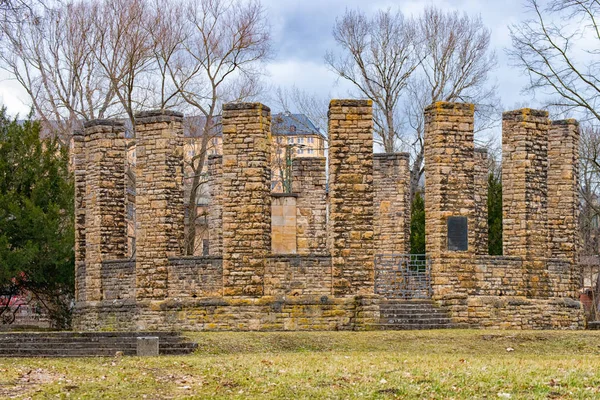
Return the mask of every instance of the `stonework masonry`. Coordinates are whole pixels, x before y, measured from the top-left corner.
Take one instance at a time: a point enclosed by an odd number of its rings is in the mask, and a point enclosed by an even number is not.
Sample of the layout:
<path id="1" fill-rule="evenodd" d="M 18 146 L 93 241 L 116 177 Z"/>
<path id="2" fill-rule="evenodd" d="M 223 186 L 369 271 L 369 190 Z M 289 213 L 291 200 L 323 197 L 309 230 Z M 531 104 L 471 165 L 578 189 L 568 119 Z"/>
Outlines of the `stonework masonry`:
<path id="1" fill-rule="evenodd" d="M 372 102 L 365 100 L 331 100 L 329 107 L 329 191 L 330 223 L 332 247 L 331 252 L 332 260 L 334 295 L 339 296 L 354 294 L 373 294 L 374 290 L 373 187 L 373 125 Z"/>
<path id="2" fill-rule="evenodd" d="M 180 255 L 182 251 L 184 226 L 183 181 L 183 139 L 182 114 L 173 111 L 160 110 L 139 113 L 136 117 L 136 239 L 136 300 L 152 300 L 163 299 L 168 296 L 168 258 Z"/>
<path id="3" fill-rule="evenodd" d="M 374 200 L 374 225 L 375 251 L 376 254 L 404 254 L 410 252 L 410 178 L 409 153 L 395 153 L 389 154 L 374 154 L 373 182 Z"/>
<path id="4" fill-rule="evenodd" d="M 182 114 L 161 110 L 136 115 L 136 256 L 126 258 L 124 125 L 114 121 L 88 121 L 84 135 L 75 135 L 73 143 L 76 189 L 76 243 L 77 271 L 74 328 L 86 330 L 357 330 L 390 328 L 395 304 L 403 306 L 412 286 L 456 327 L 503 329 L 582 329 L 584 318 L 577 296 L 577 170 L 578 126 L 574 120 L 550 122 L 545 112 L 525 109 L 503 114 L 504 256 L 487 255 L 487 154 L 473 148 L 473 105 L 437 102 L 425 109 L 425 176 L 426 242 L 431 284 L 421 285 L 424 271 L 406 266 L 411 259 L 403 254 L 382 263 L 376 253 L 399 254 L 408 252 L 408 227 L 410 218 L 408 157 L 404 154 L 373 155 L 372 103 L 364 100 L 332 100 L 329 111 L 329 194 L 327 194 L 325 158 L 295 158 L 292 163 L 292 193 L 273 195 L 270 190 L 271 154 L 270 109 L 260 103 L 236 103 L 223 106 L 223 156 L 213 156 L 208 159 L 209 213 L 209 256 L 183 257 L 183 185 Z"/>
<path id="5" fill-rule="evenodd" d="M 271 249 L 271 195 L 270 191 L 271 173 L 270 161 L 271 155 L 270 109 L 259 103 L 240 103 L 238 104 L 226 104 L 223 108 L 223 232 L 223 276 L 225 296 L 262 296 L 264 289 L 265 260 Z"/>
<path id="6" fill-rule="evenodd" d="M 579 123 L 575 120 L 570 119 L 566 120 L 553 121 L 549 129 L 548 142 L 548 231 L 549 257 L 567 260 L 574 263 L 578 261 L 577 254 L 579 243 L 579 237 L 577 227 L 579 216 L 578 180 L 579 174 Z"/>
<path id="7" fill-rule="evenodd" d="M 298 195 L 296 202 L 297 209 L 296 220 L 297 231 L 296 236 L 298 255 L 328 255 L 327 246 L 327 192 L 326 161 L 325 157 L 296 157 L 292 163 L 292 192 Z"/>
<path id="8" fill-rule="evenodd" d="M 72 151 L 75 188 L 75 203 L 74 207 L 75 211 L 75 278 L 78 283 L 75 286 L 76 290 L 75 295 L 75 301 L 85 301 L 85 251 L 86 245 L 85 236 L 86 222 L 85 218 L 86 210 L 85 206 L 86 176 L 86 164 L 85 137 L 83 131 L 73 131 L 73 146 Z"/>
<path id="9" fill-rule="evenodd" d="M 475 234 L 475 253 L 478 255 L 486 255 L 489 253 L 488 244 L 488 174 L 489 176 L 487 149 L 476 149 L 475 150 L 474 190 L 475 218 L 474 224 Z"/>
<path id="10" fill-rule="evenodd" d="M 547 184 L 548 162 L 548 137 L 550 122 L 546 111 L 527 109 L 503 112 L 502 160 L 503 230 L 503 254 L 509 256 L 519 256 L 524 258 L 523 283 L 530 296 L 548 296 L 549 284 L 546 266 L 548 232 L 547 227 Z"/>
<path id="11" fill-rule="evenodd" d="M 101 269 L 103 260 L 125 257 L 126 251 L 125 194 L 125 158 L 124 125 L 120 122 L 105 120 L 91 120 L 84 125 L 86 162 L 85 177 L 85 219 L 86 223 L 85 234 L 85 286 L 84 290 L 86 301 L 97 301 L 102 299 L 102 288 Z"/>
<path id="12" fill-rule="evenodd" d="M 425 108 L 425 177 L 426 251 L 432 261 L 432 281 L 434 297 L 443 297 L 450 294 L 463 293 L 473 284 L 473 255 L 475 254 L 476 242 L 474 186 L 474 144 L 473 140 L 474 106 L 470 104 L 438 102 Z M 449 217 L 465 217 L 467 221 L 467 247 L 461 250 L 454 251 L 449 248 L 448 221 Z"/>
<path id="13" fill-rule="evenodd" d="M 223 201 L 222 178 L 223 171 L 222 166 L 223 159 L 221 155 L 210 155 L 208 159 L 208 182 L 210 201 L 210 206 L 208 212 L 209 255 L 222 255 L 223 249 L 223 243 L 222 218 L 223 210 L 222 205 Z"/>

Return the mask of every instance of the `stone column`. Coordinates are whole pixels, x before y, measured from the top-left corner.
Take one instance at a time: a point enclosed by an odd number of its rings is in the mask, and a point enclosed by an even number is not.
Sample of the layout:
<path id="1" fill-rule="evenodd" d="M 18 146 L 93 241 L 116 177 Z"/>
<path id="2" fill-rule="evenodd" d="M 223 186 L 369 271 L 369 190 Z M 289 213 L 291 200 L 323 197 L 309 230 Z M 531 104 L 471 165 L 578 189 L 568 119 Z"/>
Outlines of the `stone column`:
<path id="1" fill-rule="evenodd" d="M 324 255 L 328 253 L 327 246 L 327 224 L 326 157 L 296 157 L 292 162 L 292 192 L 298 195 L 296 204 L 297 208 L 296 227 L 297 253 L 301 255 L 317 254 Z"/>
<path id="2" fill-rule="evenodd" d="M 125 147 L 124 134 L 125 130 L 123 123 L 111 120 L 93 120 L 85 123 L 85 147 L 86 151 L 85 192 L 85 242 L 86 246 L 85 253 L 86 260 L 85 275 L 85 301 L 99 301 L 103 298 L 101 276 L 102 262 L 108 259 L 125 258 L 127 239 L 125 217 Z"/>
<path id="3" fill-rule="evenodd" d="M 86 162 L 85 137 L 82 131 L 73 131 L 73 137 L 72 158 L 74 174 L 75 188 L 75 204 L 74 208 L 75 214 L 75 301 L 85 301 L 85 258 L 86 254 L 85 225 L 86 221 L 85 217 L 86 211 L 85 203 L 86 189 Z"/>
<path id="4" fill-rule="evenodd" d="M 331 100 L 329 108 L 329 184 L 331 249 L 333 273 L 333 291 L 335 296 L 374 294 L 374 244 L 373 219 L 374 215 L 373 198 L 373 129 L 372 102 L 368 100 Z"/>
<path id="5" fill-rule="evenodd" d="M 373 175 L 374 197 L 374 213 L 375 222 L 374 226 L 375 248 L 375 254 L 404 254 L 410 251 L 410 220 L 411 216 L 410 191 L 410 178 L 409 157 L 408 153 L 397 153 L 387 154 L 374 154 L 374 171 Z"/>
<path id="6" fill-rule="evenodd" d="M 183 180 L 183 114 L 165 109 L 138 113 L 135 119 L 136 143 L 136 294 L 137 300 L 159 300 L 167 297 L 168 275 L 168 258 L 181 255 L 183 251 L 184 219 Z"/>
<path id="7" fill-rule="evenodd" d="M 459 252 L 473 255 L 475 251 L 475 234 L 474 167 L 475 161 L 473 135 L 474 108 L 472 104 L 437 102 L 425 108 L 425 172 L 426 190 L 425 201 L 426 223 L 426 248 L 428 255 L 434 258 L 449 252 Z M 461 239 L 458 234 L 455 241 L 448 237 L 449 217 L 457 217 L 458 225 L 464 224 L 460 217 L 466 217 L 467 240 L 466 245 L 459 249 L 453 248 Z M 464 232 L 460 226 L 456 233 Z"/>
<path id="8" fill-rule="evenodd" d="M 223 223 L 222 219 L 223 209 L 223 195 L 222 178 L 223 170 L 222 165 L 223 159 L 221 155 L 210 155 L 208 158 L 208 183 L 210 202 L 208 214 L 209 255 L 222 255 L 223 249 Z"/>
<path id="9" fill-rule="evenodd" d="M 271 243 L 271 195 L 270 190 L 271 168 L 271 117 L 269 108 L 259 103 L 231 103 L 223 105 L 223 266 L 224 296 L 262 296 L 264 292 L 264 275 L 266 263 L 266 256 L 270 253 Z"/>
<path id="10" fill-rule="evenodd" d="M 550 123 L 547 111 L 521 109 L 503 113 L 502 165 L 503 223 L 503 255 L 508 256 L 519 256 L 524 260 L 522 285 L 525 295 L 533 297 L 547 297 L 549 286 L 546 264 L 546 258 L 548 249 L 547 210 L 548 134 Z"/>
<path id="11" fill-rule="evenodd" d="M 507 256 L 519 256 L 529 259 L 540 257 L 545 257 L 547 249 L 547 174 L 548 167 L 547 151 L 549 124 L 548 115 L 546 111 L 527 109 L 503 112 L 502 162 L 503 220 L 503 253 Z"/>
<path id="12" fill-rule="evenodd" d="M 475 285 L 474 266 L 476 220 L 474 194 L 474 167 L 475 161 L 473 136 L 474 104 L 438 102 L 425 108 L 425 183 L 426 247 L 427 254 L 431 261 L 432 287 L 436 298 L 454 297 L 458 295 L 466 296 L 468 290 Z"/>
<path id="13" fill-rule="evenodd" d="M 489 255 L 488 242 L 488 177 L 489 173 L 488 168 L 488 157 L 486 149 L 475 149 L 474 193 L 475 197 L 475 221 L 474 225 L 475 233 L 475 253 L 478 255 Z"/>
<path id="14" fill-rule="evenodd" d="M 553 121 L 549 130 L 548 153 L 548 175 L 547 179 L 548 191 L 548 201 L 549 257 L 566 260 L 573 264 L 577 263 L 577 256 L 579 245 L 579 191 L 579 125 L 577 121 L 572 119 Z"/>

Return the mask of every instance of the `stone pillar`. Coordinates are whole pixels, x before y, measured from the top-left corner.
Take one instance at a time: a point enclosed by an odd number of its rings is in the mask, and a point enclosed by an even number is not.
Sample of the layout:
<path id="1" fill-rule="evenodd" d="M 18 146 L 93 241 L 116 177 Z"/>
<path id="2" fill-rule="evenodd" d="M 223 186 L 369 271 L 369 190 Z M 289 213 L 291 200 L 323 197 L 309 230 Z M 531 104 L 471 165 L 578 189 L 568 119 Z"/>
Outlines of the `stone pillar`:
<path id="1" fill-rule="evenodd" d="M 271 194 L 270 190 L 271 166 L 271 117 L 269 108 L 259 103 L 230 103 L 223 106 L 223 265 L 224 296 L 262 296 L 264 292 L 264 275 L 266 263 L 266 257 L 271 251 Z"/>
<path id="2" fill-rule="evenodd" d="M 397 153 L 387 154 L 374 154 L 373 184 L 374 188 L 374 220 L 375 254 L 404 254 L 410 252 L 410 220 L 411 216 L 410 191 L 410 178 L 409 157 L 408 153 Z"/>
<path id="3" fill-rule="evenodd" d="M 549 124 L 548 115 L 546 111 L 522 109 L 503 113 L 502 161 L 503 221 L 503 254 L 507 256 L 520 256 L 526 259 L 545 257 L 547 249 L 547 174 L 548 167 L 547 151 Z"/>
<path id="4" fill-rule="evenodd" d="M 73 147 L 72 147 L 74 179 L 75 183 L 75 204 L 74 208 L 75 214 L 75 301 L 85 301 L 85 260 L 86 252 L 85 227 L 86 221 L 85 217 L 86 211 L 85 203 L 86 189 L 86 162 L 85 137 L 82 131 L 73 131 Z"/>
<path id="5" fill-rule="evenodd" d="M 223 170 L 222 165 L 223 159 L 221 155 L 210 155 L 208 158 L 208 183 L 210 202 L 208 213 L 209 255 L 222 255 L 223 249 L 223 223 L 222 219 L 223 211 L 223 195 L 222 178 Z"/>
<path id="6" fill-rule="evenodd" d="M 466 296 L 468 290 L 475 285 L 474 264 L 476 225 L 474 178 L 474 166 L 475 162 L 473 134 L 474 125 L 474 104 L 438 102 L 425 107 L 425 151 L 424 155 L 425 173 L 426 252 L 431 261 L 432 284 L 435 298 L 453 298 L 458 295 Z"/>
<path id="7" fill-rule="evenodd" d="M 307 255 L 311 254 L 324 255 L 328 253 L 327 246 L 327 230 L 326 157 L 296 157 L 292 162 L 292 192 L 298 195 L 296 204 L 297 208 L 296 225 L 297 253 L 301 255 Z"/>
<path id="8" fill-rule="evenodd" d="M 374 262 L 373 219 L 374 215 L 373 198 L 373 129 L 372 102 L 368 100 L 331 100 L 329 107 L 329 185 L 331 250 L 333 273 L 333 291 L 335 296 L 374 294 Z"/>
<path id="9" fill-rule="evenodd" d="M 473 255 L 475 251 L 475 234 L 474 167 L 475 161 L 473 135 L 474 108 L 472 104 L 437 102 L 425 108 L 425 174 L 426 190 L 425 201 L 426 223 L 426 248 L 428 255 L 434 258 L 449 252 L 459 252 Z M 449 217 L 466 217 L 467 239 L 466 246 L 452 250 L 453 246 L 460 243 L 448 239 Z M 464 232 L 460 227 L 456 233 Z"/>
<path id="10" fill-rule="evenodd" d="M 568 261 L 574 265 L 577 261 L 577 256 L 579 245 L 579 181 L 579 125 L 577 121 L 572 119 L 553 121 L 549 130 L 548 153 L 548 175 L 547 179 L 548 203 L 549 257 Z"/>
<path id="11" fill-rule="evenodd" d="M 503 255 L 508 256 L 517 256 L 523 259 L 523 288 L 525 296 L 536 297 L 547 297 L 549 286 L 546 264 L 548 231 L 547 226 L 547 209 L 548 135 L 550 123 L 547 111 L 522 109 L 503 113 L 503 126 L 502 149 L 503 156 L 502 169 L 503 223 Z"/>
<path id="12" fill-rule="evenodd" d="M 183 251 L 184 219 L 183 180 L 183 130 L 181 113 L 165 110 L 158 110 L 138 113 L 135 119 L 136 141 L 136 294 L 137 300 L 159 300 L 167 297 L 168 275 L 168 258 L 181 255 Z"/>
<path id="13" fill-rule="evenodd" d="M 85 192 L 85 242 L 86 246 L 85 253 L 86 266 L 85 273 L 85 301 L 101 301 L 103 296 L 101 276 L 102 262 L 108 259 L 125 258 L 127 240 L 125 216 L 125 153 L 124 127 L 123 123 L 111 120 L 93 120 L 85 123 L 85 147 L 86 151 Z"/>
<path id="14" fill-rule="evenodd" d="M 488 177 L 489 173 L 488 166 L 488 157 L 486 149 L 475 149 L 474 193 L 475 197 L 475 221 L 474 225 L 475 233 L 475 253 L 478 255 L 489 255 L 488 242 Z"/>

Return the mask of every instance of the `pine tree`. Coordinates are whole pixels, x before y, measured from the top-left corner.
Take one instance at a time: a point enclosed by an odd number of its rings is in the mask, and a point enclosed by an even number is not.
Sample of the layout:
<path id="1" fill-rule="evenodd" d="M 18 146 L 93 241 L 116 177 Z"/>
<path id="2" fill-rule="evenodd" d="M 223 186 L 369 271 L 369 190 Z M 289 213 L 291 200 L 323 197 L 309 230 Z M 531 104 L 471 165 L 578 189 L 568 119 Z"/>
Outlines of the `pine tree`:
<path id="1" fill-rule="evenodd" d="M 494 174 L 489 174 L 488 181 L 488 249 L 490 255 L 502 255 L 502 204 L 502 184 L 500 178 L 495 176 Z"/>
<path id="2" fill-rule="evenodd" d="M 67 150 L 60 147 L 56 139 L 40 139 L 40 123 L 29 120 L 22 123 L 7 118 L 5 110 L 0 110 L 0 294 L 5 299 L 21 294 L 31 295 L 36 303 L 47 311 L 55 326 L 63 329 L 70 324 L 70 306 L 73 297 L 74 279 L 74 224 L 73 220 L 74 194 L 72 175 L 69 171 Z M 0 313 L 11 311 L 0 307 Z"/>
<path id="3" fill-rule="evenodd" d="M 411 254 L 424 254 L 426 249 L 425 248 L 425 216 L 424 201 L 420 192 L 417 192 L 412 203 L 411 214 L 410 244 L 410 250 Z"/>

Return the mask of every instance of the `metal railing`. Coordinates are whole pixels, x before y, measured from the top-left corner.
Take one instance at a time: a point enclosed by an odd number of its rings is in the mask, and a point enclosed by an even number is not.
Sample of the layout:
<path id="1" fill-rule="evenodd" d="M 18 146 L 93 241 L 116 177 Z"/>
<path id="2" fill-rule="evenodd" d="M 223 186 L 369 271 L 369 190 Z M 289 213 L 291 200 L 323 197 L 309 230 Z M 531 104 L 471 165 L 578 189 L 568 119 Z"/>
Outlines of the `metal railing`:
<path id="1" fill-rule="evenodd" d="M 387 299 L 426 299 L 431 298 L 432 294 L 431 281 L 431 265 L 430 261 L 425 254 L 380 254 L 375 256 L 375 293 L 381 295 Z"/>

